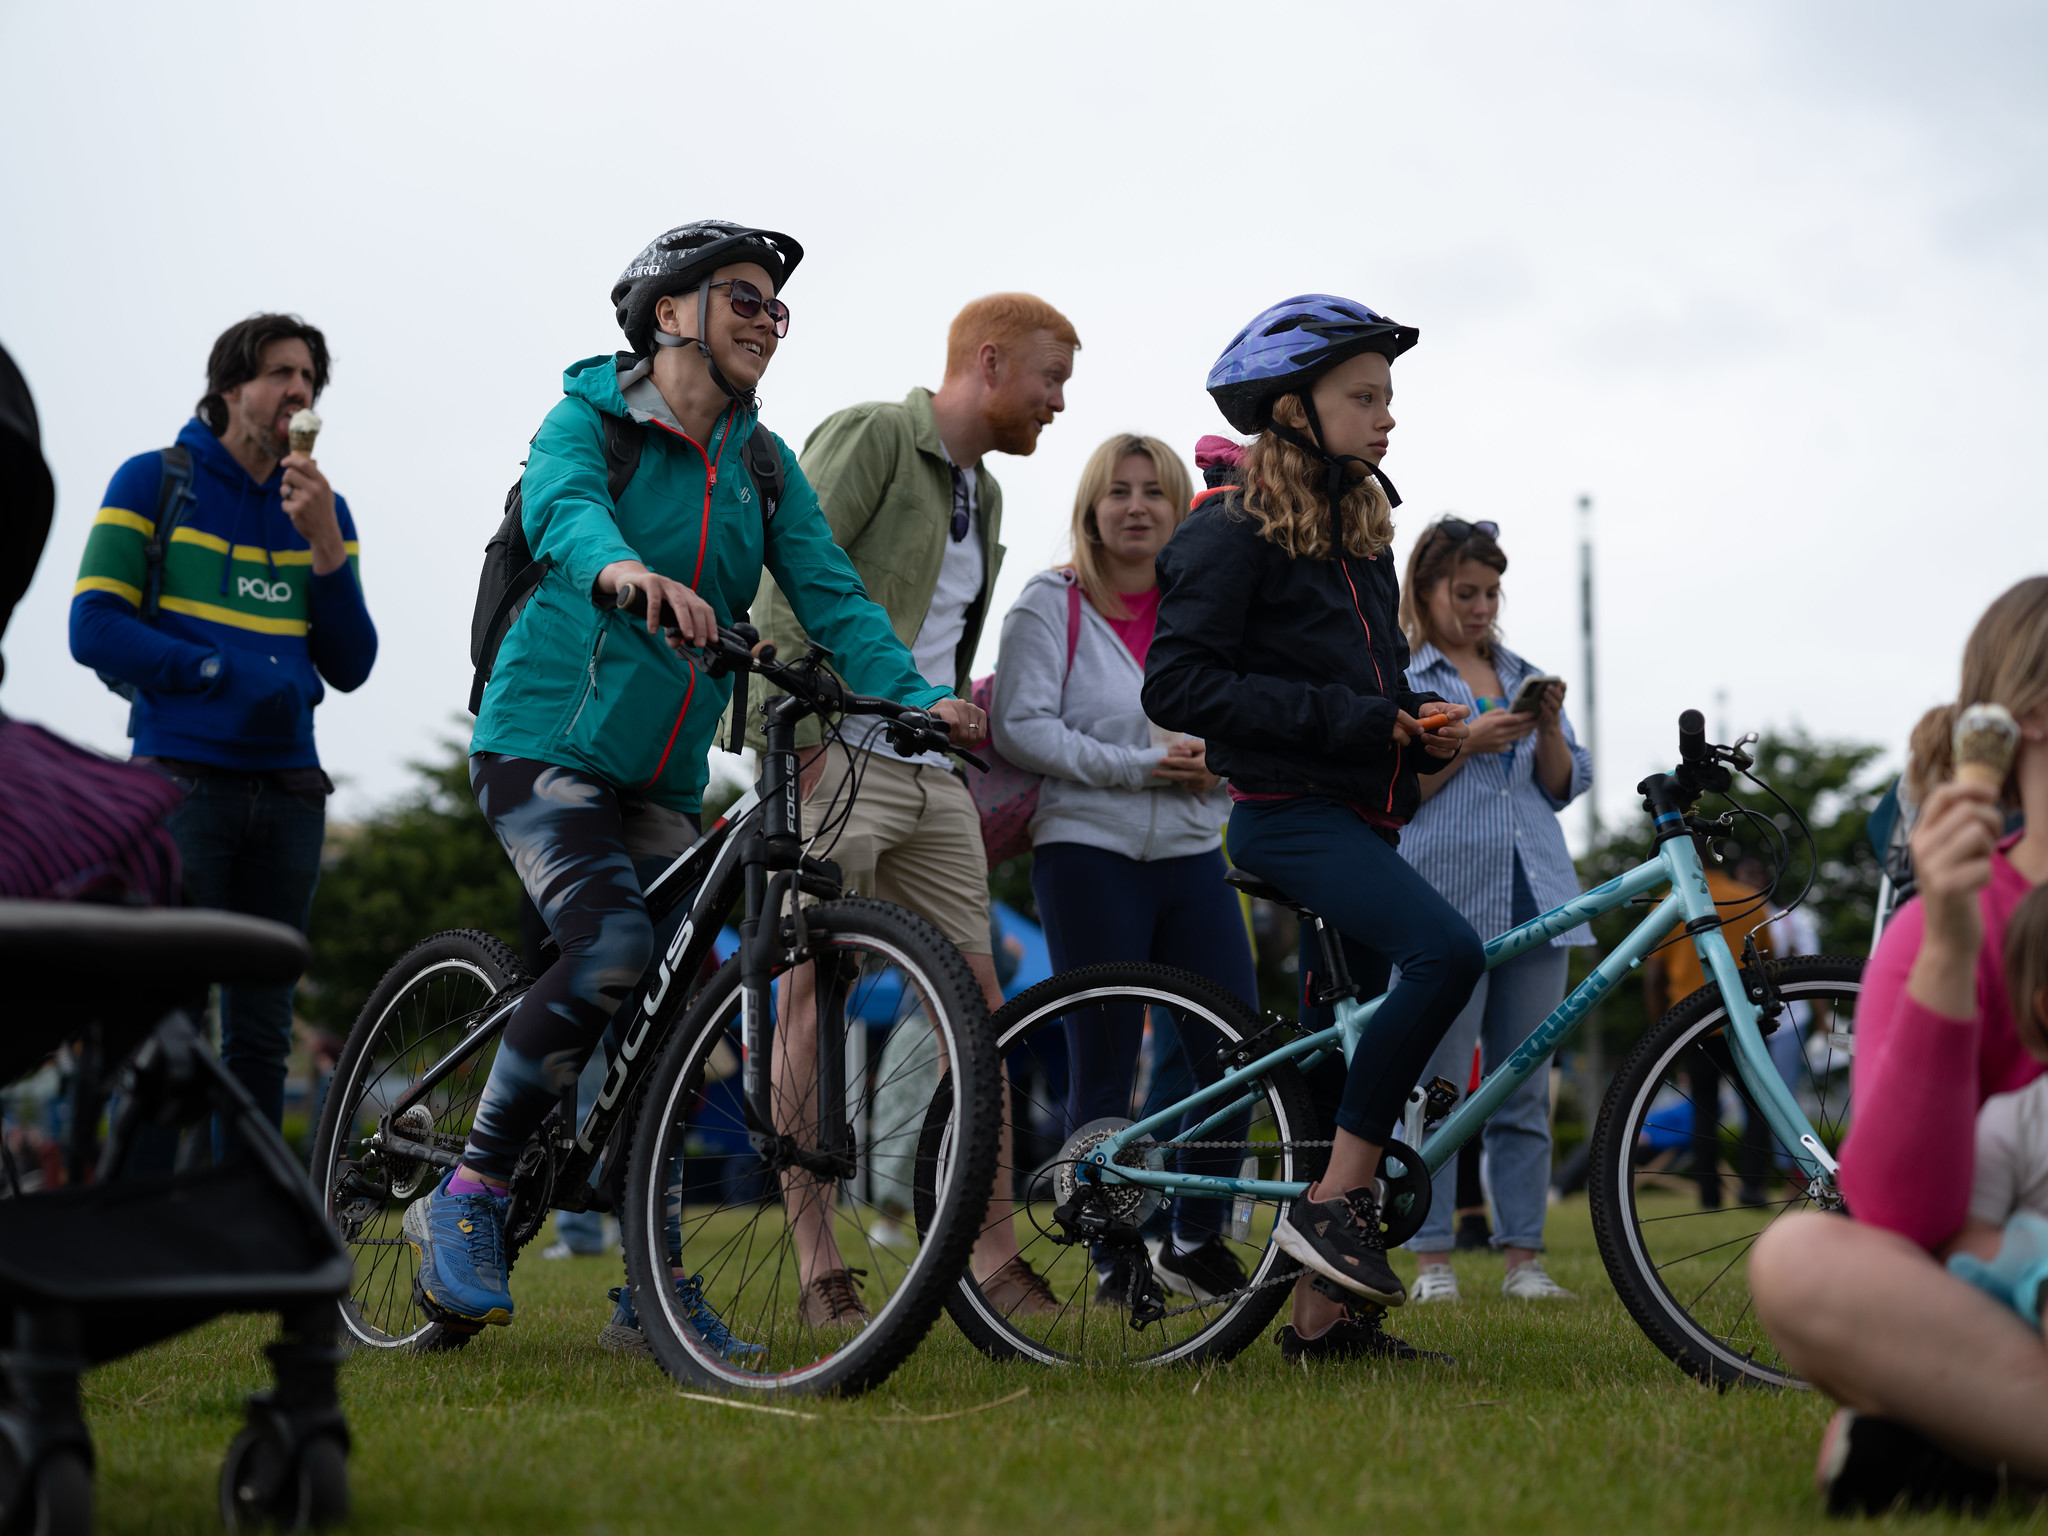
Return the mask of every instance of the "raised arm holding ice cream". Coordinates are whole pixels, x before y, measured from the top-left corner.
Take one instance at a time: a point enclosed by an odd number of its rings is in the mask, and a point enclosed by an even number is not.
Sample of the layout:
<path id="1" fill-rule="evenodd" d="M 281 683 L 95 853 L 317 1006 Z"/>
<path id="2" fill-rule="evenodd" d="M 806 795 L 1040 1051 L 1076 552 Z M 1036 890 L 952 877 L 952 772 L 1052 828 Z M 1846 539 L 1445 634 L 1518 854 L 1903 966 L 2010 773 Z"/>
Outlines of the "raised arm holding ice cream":
<path id="1" fill-rule="evenodd" d="M 1759 1315 L 1796 1370 L 1845 1406 L 1823 1443 L 1821 1474 L 1835 1508 L 1876 1508 L 1898 1491 L 1920 1499 L 1926 1487 L 1894 1488 L 1901 1465 L 1954 1481 L 2004 1464 L 2015 1478 L 2048 1481 L 2048 1347 L 2014 1312 L 1942 1267 L 1969 1214 L 1978 1111 L 1988 1096 L 2022 1089 L 2043 1071 L 2018 1034 L 2003 966 L 2009 918 L 2048 876 L 2048 575 L 2023 580 L 1992 603 L 1965 645 L 1958 704 L 1931 711 L 1914 733 L 1909 781 L 1923 807 L 1910 844 L 1918 891 L 1887 927 L 1865 973 L 1855 1032 L 1852 1129 L 1840 1153 L 1840 1187 L 1854 1221 L 1823 1214 L 1789 1214 L 1766 1230 L 1752 1251 L 1751 1286 Z M 2008 833 L 2006 811 L 2022 812 L 2025 831 Z"/>

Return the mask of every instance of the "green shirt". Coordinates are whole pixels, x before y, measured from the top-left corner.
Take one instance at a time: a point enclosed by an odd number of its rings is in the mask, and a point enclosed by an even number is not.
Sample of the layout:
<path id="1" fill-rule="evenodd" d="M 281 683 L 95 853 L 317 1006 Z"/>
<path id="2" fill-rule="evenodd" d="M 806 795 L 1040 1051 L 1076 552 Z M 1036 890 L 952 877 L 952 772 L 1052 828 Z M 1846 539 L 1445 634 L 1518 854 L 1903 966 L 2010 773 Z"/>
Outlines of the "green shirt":
<path id="1" fill-rule="evenodd" d="M 938 433 L 929 390 L 918 387 L 899 402 L 872 402 L 843 409 L 820 423 L 807 440 L 799 463 L 817 495 L 836 544 L 846 553 L 871 599 L 886 611 L 895 635 L 907 648 L 913 644 L 931 604 L 948 538 L 953 506 L 952 473 Z M 1001 490 L 984 463 L 976 462 L 978 513 L 984 555 L 982 587 L 968 613 L 952 679 L 930 679 L 964 698 L 970 694 L 970 673 L 1005 549 L 1000 542 Z M 754 622 L 786 659 L 800 655 L 809 636 L 773 577 L 765 573 L 752 607 Z M 799 743 L 810 746 L 822 738 L 819 724 L 814 718 L 799 725 Z M 747 740 L 758 749 L 763 743 L 758 714 L 748 721 Z"/>

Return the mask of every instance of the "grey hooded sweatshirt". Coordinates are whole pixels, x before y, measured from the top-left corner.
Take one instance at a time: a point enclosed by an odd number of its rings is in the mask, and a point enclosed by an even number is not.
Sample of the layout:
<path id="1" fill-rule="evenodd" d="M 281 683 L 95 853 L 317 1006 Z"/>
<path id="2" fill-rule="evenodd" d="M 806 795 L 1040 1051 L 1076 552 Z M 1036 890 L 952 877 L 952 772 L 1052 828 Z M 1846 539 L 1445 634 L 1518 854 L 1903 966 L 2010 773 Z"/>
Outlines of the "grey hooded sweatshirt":
<path id="1" fill-rule="evenodd" d="M 1030 828 L 1034 843 L 1086 843 L 1142 862 L 1200 854 L 1217 848 L 1231 805 L 1222 785 L 1198 796 L 1151 774 L 1167 748 L 1155 744 L 1140 702 L 1143 673 L 1121 639 L 1085 598 L 1071 673 L 1065 667 L 1070 578 L 1063 572 L 1044 572 L 1032 577 L 1004 619 L 993 692 L 992 726 L 995 745 L 1016 767 L 1044 775 L 1037 811 Z"/>

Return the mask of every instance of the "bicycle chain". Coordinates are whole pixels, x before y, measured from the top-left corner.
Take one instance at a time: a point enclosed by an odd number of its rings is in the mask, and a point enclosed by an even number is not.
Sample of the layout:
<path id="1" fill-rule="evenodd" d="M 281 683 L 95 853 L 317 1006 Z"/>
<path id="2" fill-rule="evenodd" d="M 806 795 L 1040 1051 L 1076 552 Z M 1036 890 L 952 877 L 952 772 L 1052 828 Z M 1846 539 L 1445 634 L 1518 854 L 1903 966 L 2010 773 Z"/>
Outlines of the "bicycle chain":
<path id="1" fill-rule="evenodd" d="M 1252 1283 L 1233 1291 L 1212 1296 L 1208 1301 L 1199 1301 L 1164 1311 L 1150 1322 L 1160 1322 L 1193 1312 L 1234 1305 L 1237 1300 L 1261 1290 L 1284 1284 L 1294 1284 L 1307 1270 L 1298 1265 L 1265 1281 Z"/>

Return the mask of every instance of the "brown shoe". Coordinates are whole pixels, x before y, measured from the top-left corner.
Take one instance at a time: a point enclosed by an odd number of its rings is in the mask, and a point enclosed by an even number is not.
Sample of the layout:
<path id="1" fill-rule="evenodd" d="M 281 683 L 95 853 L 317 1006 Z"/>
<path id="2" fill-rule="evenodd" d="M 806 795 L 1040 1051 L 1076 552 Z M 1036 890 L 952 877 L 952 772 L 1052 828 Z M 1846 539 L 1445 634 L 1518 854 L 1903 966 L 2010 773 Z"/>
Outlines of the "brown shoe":
<path id="1" fill-rule="evenodd" d="M 838 1328 L 851 1330 L 865 1325 L 872 1318 L 858 1294 L 859 1277 L 865 1277 L 867 1270 L 837 1268 L 818 1275 L 803 1292 L 802 1313 L 805 1324 L 812 1328 Z"/>
<path id="2" fill-rule="evenodd" d="M 1061 1303 L 1046 1281 L 1020 1256 L 1012 1258 L 978 1285 L 987 1303 L 1005 1318 L 1044 1318 L 1057 1316 L 1062 1310 Z"/>

